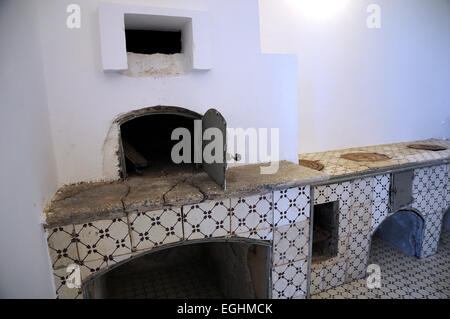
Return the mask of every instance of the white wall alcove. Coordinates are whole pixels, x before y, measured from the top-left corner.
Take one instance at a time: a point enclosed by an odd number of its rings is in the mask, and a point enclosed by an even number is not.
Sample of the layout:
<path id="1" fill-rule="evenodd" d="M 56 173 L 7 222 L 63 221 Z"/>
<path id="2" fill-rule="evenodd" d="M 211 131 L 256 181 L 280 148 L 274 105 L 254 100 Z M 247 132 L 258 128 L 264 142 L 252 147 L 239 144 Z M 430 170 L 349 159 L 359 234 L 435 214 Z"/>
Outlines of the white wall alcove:
<path id="1" fill-rule="evenodd" d="M 212 68 L 212 50 L 210 18 L 207 11 L 198 11 L 125 4 L 102 2 L 99 7 L 100 40 L 103 71 L 121 71 L 130 76 L 151 76 L 176 75 L 188 73 L 192 70 L 208 70 Z M 142 54 L 127 52 L 125 30 L 141 30 L 175 32 L 181 32 L 182 49 L 180 53 L 174 54 Z"/>

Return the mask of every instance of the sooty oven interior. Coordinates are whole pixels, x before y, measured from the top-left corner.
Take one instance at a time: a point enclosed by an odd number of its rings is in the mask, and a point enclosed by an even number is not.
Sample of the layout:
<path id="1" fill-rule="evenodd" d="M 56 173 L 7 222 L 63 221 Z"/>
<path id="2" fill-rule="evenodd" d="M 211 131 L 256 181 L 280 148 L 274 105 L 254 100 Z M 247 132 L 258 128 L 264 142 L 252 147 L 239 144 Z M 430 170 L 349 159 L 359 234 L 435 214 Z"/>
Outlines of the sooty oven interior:
<path id="1" fill-rule="evenodd" d="M 313 230 L 312 263 L 319 262 L 335 257 L 338 253 L 339 231 L 339 201 L 338 201 L 315 205 L 314 207 Z"/>
<path id="2" fill-rule="evenodd" d="M 218 184 L 224 189 L 226 185 L 225 179 L 226 167 L 226 122 L 223 116 L 215 109 L 208 110 L 203 116 L 193 111 L 177 107 L 159 106 L 139 110 L 127 114 L 117 119 L 120 129 L 120 149 L 119 153 L 120 167 L 120 174 L 123 179 L 129 176 L 165 177 L 183 174 L 193 174 L 204 171 Z M 200 162 L 195 159 L 195 152 L 203 154 L 203 150 L 208 141 L 202 140 L 204 131 L 209 128 L 218 128 L 222 133 L 222 162 L 206 163 L 200 154 Z M 180 163 L 174 163 L 171 156 L 173 147 L 181 140 L 172 140 L 172 132 L 178 128 L 185 128 L 189 133 L 189 148 L 180 152 L 183 156 L 185 151 L 189 151 L 188 157 L 191 161 Z"/>

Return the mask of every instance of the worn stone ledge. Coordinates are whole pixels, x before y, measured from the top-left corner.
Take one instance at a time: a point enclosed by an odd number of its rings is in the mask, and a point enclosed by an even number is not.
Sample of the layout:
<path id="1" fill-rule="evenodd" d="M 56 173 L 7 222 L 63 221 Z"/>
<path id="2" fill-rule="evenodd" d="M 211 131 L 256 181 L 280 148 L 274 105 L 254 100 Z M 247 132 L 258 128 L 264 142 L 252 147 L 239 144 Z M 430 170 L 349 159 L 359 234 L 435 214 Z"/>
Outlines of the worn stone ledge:
<path id="1" fill-rule="evenodd" d="M 231 167 L 227 172 L 227 189 L 223 190 L 204 173 L 157 177 L 134 177 L 114 182 L 104 183 L 85 183 L 63 187 L 57 191 L 45 212 L 45 227 L 47 228 L 72 224 L 81 224 L 103 219 L 112 219 L 125 216 L 127 213 L 144 212 L 161 209 L 165 207 L 191 205 L 205 201 L 260 194 L 272 191 L 306 185 L 330 179 L 328 175 L 287 161 L 281 161 L 277 174 L 260 175 L 260 167 L 266 164 L 260 164 Z"/>
<path id="2" fill-rule="evenodd" d="M 363 174 L 371 174 L 399 170 L 417 165 L 422 166 L 435 165 L 439 163 L 447 164 L 450 159 L 450 141 L 437 139 L 430 139 L 425 140 L 359 147 L 328 151 L 324 152 L 299 154 L 299 159 L 317 162 L 324 166 L 322 172 L 334 178 L 348 178 Z M 340 156 L 347 153 L 359 153 L 364 152 L 382 154 L 389 158 L 381 161 L 353 161 Z M 442 146 L 447 150 L 435 151 L 408 148 L 409 144 L 429 144 Z"/>

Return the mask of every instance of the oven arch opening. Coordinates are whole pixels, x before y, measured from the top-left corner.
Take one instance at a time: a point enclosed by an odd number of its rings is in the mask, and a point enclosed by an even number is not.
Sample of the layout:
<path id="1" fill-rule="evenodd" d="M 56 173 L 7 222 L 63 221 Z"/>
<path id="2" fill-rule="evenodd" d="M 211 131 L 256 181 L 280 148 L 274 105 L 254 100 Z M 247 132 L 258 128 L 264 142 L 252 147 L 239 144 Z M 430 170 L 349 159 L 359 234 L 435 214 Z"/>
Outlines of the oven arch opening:
<path id="1" fill-rule="evenodd" d="M 155 248 L 121 262 L 107 269 L 93 274 L 84 281 L 82 287 L 85 298 L 90 299 L 142 298 L 149 299 L 196 299 L 200 298 L 217 299 L 228 298 L 261 299 L 270 298 L 270 273 L 271 251 L 270 243 L 258 240 L 239 238 L 212 238 L 173 244 Z"/>

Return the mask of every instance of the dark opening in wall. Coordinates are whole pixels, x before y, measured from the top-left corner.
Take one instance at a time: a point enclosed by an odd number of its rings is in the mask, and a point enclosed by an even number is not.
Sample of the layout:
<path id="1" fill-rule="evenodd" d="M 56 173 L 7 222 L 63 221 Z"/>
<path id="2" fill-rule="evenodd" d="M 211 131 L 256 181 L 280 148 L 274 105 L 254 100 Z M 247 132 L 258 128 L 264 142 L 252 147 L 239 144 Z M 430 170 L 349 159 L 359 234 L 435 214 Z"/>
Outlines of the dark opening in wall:
<path id="1" fill-rule="evenodd" d="M 218 299 L 225 298 L 264 299 L 269 297 L 269 274 L 270 246 L 239 241 L 234 242 L 207 242 L 182 245 L 164 249 L 138 257 L 89 281 L 84 284 L 87 299 L 109 298 L 132 299 L 138 298 L 147 299 Z"/>
<path id="2" fill-rule="evenodd" d="M 125 30 L 127 52 L 130 52 L 144 54 L 154 54 L 158 53 L 163 54 L 174 54 L 182 52 L 182 31 L 164 31 L 142 30 L 129 30 Z"/>
<path id="3" fill-rule="evenodd" d="M 187 163 L 175 164 L 172 160 L 171 155 L 172 147 L 180 141 L 170 139 L 174 129 L 179 128 L 185 128 L 189 130 L 191 134 L 191 145 L 193 148 L 194 128 L 194 120 L 197 119 L 190 114 L 158 114 L 141 116 L 126 122 L 121 125 L 121 141 L 123 149 L 126 171 L 123 175 L 148 175 L 157 176 L 180 172 L 193 172 L 198 169 L 193 160 L 194 153 L 191 149 L 191 163 Z"/>
<path id="4" fill-rule="evenodd" d="M 312 262 L 320 262 L 336 256 L 338 252 L 339 232 L 339 202 L 335 201 L 314 206 L 313 233 Z"/>
<path id="5" fill-rule="evenodd" d="M 402 251 L 403 253 L 420 258 L 421 256 L 423 238 L 424 228 L 424 221 L 422 217 L 414 211 L 404 210 L 395 213 L 386 218 L 379 226 L 375 232 L 374 236 L 379 238 Z"/>

